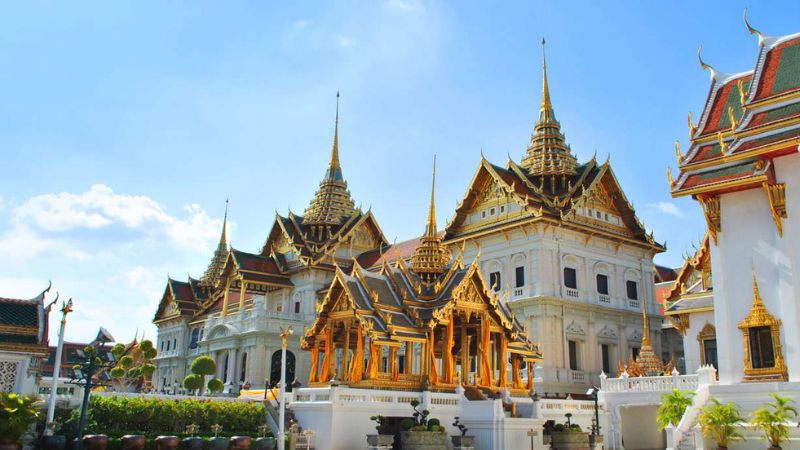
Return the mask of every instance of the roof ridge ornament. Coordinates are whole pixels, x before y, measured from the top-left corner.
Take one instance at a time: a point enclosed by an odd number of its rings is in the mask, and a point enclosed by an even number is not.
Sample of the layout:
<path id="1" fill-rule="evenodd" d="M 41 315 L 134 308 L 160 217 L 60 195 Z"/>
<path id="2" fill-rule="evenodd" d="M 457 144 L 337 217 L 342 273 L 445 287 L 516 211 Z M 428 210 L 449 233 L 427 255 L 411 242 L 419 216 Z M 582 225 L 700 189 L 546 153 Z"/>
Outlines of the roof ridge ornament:
<path id="1" fill-rule="evenodd" d="M 704 62 L 701 55 L 703 46 L 701 44 L 698 49 L 697 54 L 698 60 L 702 69 L 707 70 L 709 70 L 711 75 L 711 80 L 716 81 L 717 72 L 715 68 L 712 66 Z"/>
<path id="2" fill-rule="evenodd" d="M 420 243 L 414 252 L 411 262 L 413 271 L 418 274 L 423 281 L 429 283 L 433 282 L 438 276 L 445 272 L 445 267 L 451 258 L 448 249 L 443 245 L 442 240 L 438 233 L 437 229 L 435 213 L 435 189 L 436 167 L 436 158 L 434 154 L 430 201 L 428 217 L 426 223 L 425 233 L 420 239 Z"/>
<path id="3" fill-rule="evenodd" d="M 747 17 L 748 13 L 748 9 L 745 7 L 743 15 L 743 20 L 746 27 L 749 33 L 758 37 L 758 44 L 761 48 L 764 44 L 764 35 L 758 30 L 752 27 L 748 21 Z"/>

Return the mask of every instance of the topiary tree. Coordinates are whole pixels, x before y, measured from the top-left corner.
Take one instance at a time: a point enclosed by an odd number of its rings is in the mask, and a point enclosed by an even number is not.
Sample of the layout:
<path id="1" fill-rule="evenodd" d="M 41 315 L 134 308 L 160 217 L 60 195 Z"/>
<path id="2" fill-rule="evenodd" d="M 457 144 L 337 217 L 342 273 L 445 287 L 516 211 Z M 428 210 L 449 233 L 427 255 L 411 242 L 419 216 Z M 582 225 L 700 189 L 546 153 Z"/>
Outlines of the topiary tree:
<path id="1" fill-rule="evenodd" d="M 200 380 L 200 386 L 197 388 L 200 389 L 200 395 L 203 395 L 203 388 L 205 384 L 205 376 L 212 375 L 216 372 L 216 364 L 212 358 L 208 356 L 200 356 L 193 361 L 191 365 L 191 373 L 198 376 Z M 193 375 L 186 376 L 188 378 Z M 183 382 L 186 383 L 186 378 Z"/>
<path id="2" fill-rule="evenodd" d="M 111 351 L 118 363 L 110 372 L 111 377 L 117 383 L 119 391 L 142 390 L 148 391 L 155 368 L 151 361 L 157 356 L 157 352 L 151 340 L 142 340 L 140 343 L 135 340 L 127 345 L 117 344 L 112 347 Z"/>
<path id="3" fill-rule="evenodd" d="M 183 386 L 187 391 L 191 391 L 193 392 L 198 390 L 202 388 L 203 384 L 203 378 L 199 375 L 193 374 L 189 374 L 191 375 L 186 376 L 183 382 Z"/>
<path id="4" fill-rule="evenodd" d="M 210 379 L 207 384 L 208 390 L 213 393 L 217 393 L 222 391 L 224 387 L 224 382 L 220 379 L 215 377 L 215 378 Z"/>

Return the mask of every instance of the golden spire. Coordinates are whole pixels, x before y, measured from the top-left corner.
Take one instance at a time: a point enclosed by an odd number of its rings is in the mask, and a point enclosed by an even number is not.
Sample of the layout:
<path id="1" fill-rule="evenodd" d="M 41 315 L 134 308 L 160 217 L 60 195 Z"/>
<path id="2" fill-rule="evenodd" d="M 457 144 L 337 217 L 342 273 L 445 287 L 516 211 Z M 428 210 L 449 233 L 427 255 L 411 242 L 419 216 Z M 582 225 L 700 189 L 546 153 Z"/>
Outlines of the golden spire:
<path id="1" fill-rule="evenodd" d="M 656 355 L 655 351 L 652 346 L 649 331 L 646 308 L 646 301 L 642 300 L 643 331 L 642 342 L 640 350 L 635 362 L 639 368 L 642 376 L 661 376 L 664 372 L 664 364 L 660 357 Z"/>
<path id="2" fill-rule="evenodd" d="M 545 40 L 542 38 L 542 97 L 538 120 L 535 125 L 526 154 L 522 161 L 522 166 L 526 168 L 532 176 L 559 176 L 562 184 L 566 185 L 566 177 L 576 174 L 577 161 L 566 142 L 560 128 L 560 123 L 556 120 L 550 94 L 545 53 Z M 551 186 L 554 190 L 556 186 Z"/>
<path id="3" fill-rule="evenodd" d="M 330 161 L 324 177 L 320 184 L 320 186 L 310 204 L 304 213 L 303 224 L 308 225 L 327 226 L 338 225 L 342 223 L 343 219 L 352 215 L 356 212 L 355 205 L 347 188 L 347 184 L 343 177 L 339 157 L 338 133 L 339 115 L 339 94 L 337 91 L 336 118 L 333 142 Z"/>
<path id="4" fill-rule="evenodd" d="M 432 282 L 445 271 L 445 267 L 450 258 L 449 252 L 442 242 L 442 238 L 438 235 L 435 214 L 435 190 L 436 160 L 434 156 L 430 203 L 425 232 L 421 238 L 418 246 L 415 250 L 411 261 L 413 271 L 419 275 L 426 282 Z"/>
<path id="5" fill-rule="evenodd" d="M 226 198 L 225 205 L 225 211 L 220 239 L 211 261 L 205 272 L 201 278 L 201 285 L 208 287 L 212 287 L 216 285 L 219 279 L 222 270 L 228 255 L 227 221 L 228 206 L 229 202 Z"/>

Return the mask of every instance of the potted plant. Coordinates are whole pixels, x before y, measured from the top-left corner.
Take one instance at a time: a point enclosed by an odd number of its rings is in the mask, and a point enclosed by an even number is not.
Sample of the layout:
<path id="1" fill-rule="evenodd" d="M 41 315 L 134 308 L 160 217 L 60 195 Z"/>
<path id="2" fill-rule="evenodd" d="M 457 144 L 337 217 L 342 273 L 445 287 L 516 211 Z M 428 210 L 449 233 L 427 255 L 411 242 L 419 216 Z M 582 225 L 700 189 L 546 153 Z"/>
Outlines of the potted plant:
<path id="1" fill-rule="evenodd" d="M 377 434 L 367 434 L 367 442 L 370 447 L 382 446 L 392 446 L 394 441 L 394 435 L 388 433 L 388 425 L 385 417 L 381 415 L 370 416 L 370 420 L 375 422 Z"/>
<path id="2" fill-rule="evenodd" d="M 182 441 L 184 450 L 203 450 L 205 442 L 205 440 L 201 437 L 196 436 L 197 431 L 199 430 L 199 426 L 195 424 L 191 424 L 186 426 L 186 433 L 189 437 L 185 437 Z"/>
<path id="3" fill-rule="evenodd" d="M 251 446 L 252 442 L 252 438 L 249 436 L 232 436 L 230 440 L 232 450 L 249 450 Z"/>
<path id="4" fill-rule="evenodd" d="M 260 437 L 256 439 L 255 446 L 256 450 L 275 450 L 277 447 L 277 440 L 269 432 L 267 425 L 260 425 L 258 429 Z"/>
<path id="5" fill-rule="evenodd" d="M 145 446 L 146 440 L 144 435 L 125 435 L 120 438 L 122 450 L 144 450 Z"/>
<path id="6" fill-rule="evenodd" d="M 177 448 L 180 441 L 178 437 L 173 435 L 162 435 L 164 436 L 159 436 L 155 439 L 156 445 L 158 450 L 174 450 Z"/>
<path id="7" fill-rule="evenodd" d="M 552 450 L 579 449 L 589 448 L 589 433 L 582 430 L 580 425 L 571 423 L 572 414 L 567 412 L 566 416 L 567 420 L 564 424 L 556 424 L 551 431 L 551 440 L 550 444 Z"/>
<path id="8" fill-rule="evenodd" d="M 456 427 L 460 431 L 460 435 L 451 435 L 451 441 L 454 448 L 465 447 L 474 447 L 474 436 L 466 436 L 468 429 L 464 424 L 460 422 L 460 419 L 457 415 L 454 419 L 453 426 Z"/>
<path id="9" fill-rule="evenodd" d="M 219 424 L 215 424 L 211 426 L 211 430 L 214 434 L 213 438 L 209 440 L 209 446 L 210 450 L 228 450 L 230 442 L 228 438 L 220 437 L 217 435 L 222 431 L 223 427 Z"/>
<path id="10" fill-rule="evenodd" d="M 711 404 L 705 406 L 699 415 L 698 419 L 703 435 L 712 439 L 716 442 L 718 450 L 726 450 L 729 443 L 744 439 L 742 435 L 737 428 L 738 424 L 744 421 L 736 405 L 732 403 L 721 404 L 717 399 L 711 399 Z"/>
<path id="11" fill-rule="evenodd" d="M 85 435 L 82 440 L 83 444 L 83 448 L 86 450 L 105 450 L 108 446 L 109 439 L 107 435 L 100 434 L 96 435 Z"/>
<path id="12" fill-rule="evenodd" d="M 413 421 L 410 427 L 408 427 L 409 422 L 405 422 L 405 427 L 401 424 L 401 428 L 407 428 L 400 432 L 402 447 L 405 450 L 447 450 L 447 435 L 437 419 L 428 419 L 430 412 L 427 410 L 421 410 L 417 409 L 420 401 L 414 400 L 410 403 L 413 409 Z"/>
<path id="13" fill-rule="evenodd" d="M 671 424 L 676 427 L 681 420 L 686 410 L 692 403 L 695 393 L 690 391 L 683 391 L 679 389 L 673 389 L 671 392 L 663 394 L 661 398 L 662 402 L 657 411 L 657 423 L 660 431 L 662 431 Z"/>
<path id="14" fill-rule="evenodd" d="M 20 396 L 14 393 L 0 393 L 0 450 L 18 450 L 21 448 L 20 439 L 36 421 L 40 414 L 39 410 L 34 406 L 38 399 L 36 396 Z"/>
<path id="15" fill-rule="evenodd" d="M 779 445 L 788 439 L 789 435 L 789 429 L 787 423 L 791 420 L 796 420 L 798 415 L 798 410 L 790 405 L 795 402 L 788 398 L 782 397 L 777 394 L 773 393 L 770 395 L 774 398 L 774 402 L 767 403 L 753 413 L 753 417 L 751 423 L 758 429 L 762 431 L 764 437 L 770 444 L 769 450 L 779 450 L 783 448 Z"/>
<path id="16" fill-rule="evenodd" d="M 47 424 L 46 428 L 52 433 L 43 435 L 41 441 L 41 446 L 43 450 L 63 450 L 66 446 L 67 437 L 62 434 L 54 434 L 61 429 L 61 423 L 55 420 L 52 422 Z"/>

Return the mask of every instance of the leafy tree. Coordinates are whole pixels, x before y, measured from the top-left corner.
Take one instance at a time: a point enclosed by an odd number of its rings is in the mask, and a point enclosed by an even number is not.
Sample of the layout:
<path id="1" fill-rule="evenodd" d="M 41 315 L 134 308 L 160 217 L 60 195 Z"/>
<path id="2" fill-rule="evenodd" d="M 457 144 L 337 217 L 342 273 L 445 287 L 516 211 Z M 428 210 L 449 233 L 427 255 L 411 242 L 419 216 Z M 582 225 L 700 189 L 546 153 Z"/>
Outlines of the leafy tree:
<path id="1" fill-rule="evenodd" d="M 775 448 L 781 448 L 780 444 L 789 438 L 789 429 L 787 423 L 791 420 L 796 420 L 798 416 L 798 410 L 791 405 L 795 402 L 788 398 L 782 397 L 775 393 L 771 393 L 774 402 L 765 403 L 763 406 L 754 412 L 751 422 L 754 426 L 762 431 L 765 439 L 769 441 L 770 445 Z"/>
<path id="2" fill-rule="evenodd" d="M 224 389 L 224 384 L 222 380 L 218 378 L 214 378 L 210 379 L 207 384 L 207 386 L 210 392 L 215 393 L 220 392 Z"/>
<path id="3" fill-rule="evenodd" d="M 727 449 L 729 443 L 744 439 L 743 436 L 737 428 L 745 419 L 741 417 L 738 407 L 733 403 L 722 404 L 716 399 L 711 399 L 711 404 L 707 405 L 703 407 L 698 419 L 703 435 L 713 439 L 717 444 L 719 448 Z"/>
<path id="4" fill-rule="evenodd" d="M 204 355 L 205 356 L 200 356 L 193 361 L 191 365 L 191 371 L 193 375 L 197 375 L 200 379 L 200 395 L 203 395 L 203 388 L 205 384 L 205 376 L 212 375 L 216 372 L 216 364 L 212 358 Z M 211 386 L 209 382 L 209 391 Z M 188 378 L 190 375 L 185 378 Z M 185 384 L 186 379 L 184 381 Z"/>
<path id="5" fill-rule="evenodd" d="M 157 352 L 151 340 L 142 340 L 140 343 L 135 340 L 131 344 L 125 345 L 121 344 L 117 344 L 112 347 L 111 351 L 118 363 L 116 367 L 109 372 L 111 376 L 117 384 L 120 391 L 128 391 L 132 388 L 144 388 L 144 390 L 149 390 L 151 379 L 155 369 L 152 360 L 157 356 Z"/>
<path id="6" fill-rule="evenodd" d="M 678 425 L 688 407 L 691 406 L 695 393 L 690 391 L 683 391 L 679 389 L 674 389 L 669 393 L 662 394 L 662 402 L 657 411 L 657 422 L 660 430 L 664 430 L 669 424 Z"/>
<path id="7" fill-rule="evenodd" d="M 184 378 L 183 382 L 183 386 L 185 390 L 191 391 L 195 391 L 201 388 L 203 384 L 203 380 L 201 376 L 196 374 L 190 374 Z"/>

